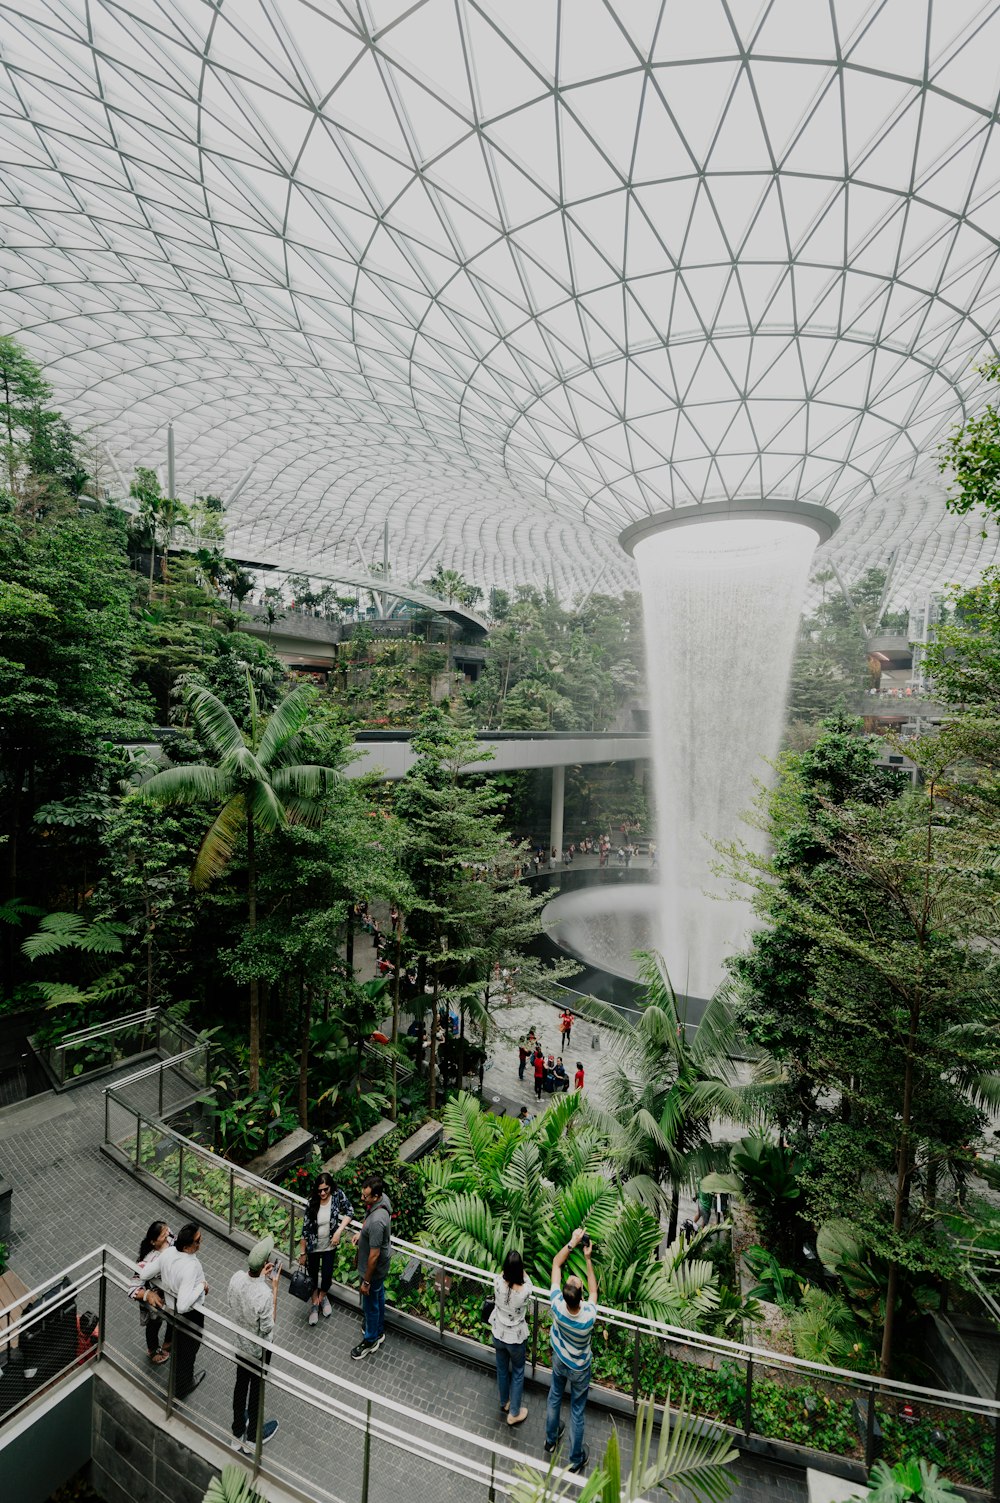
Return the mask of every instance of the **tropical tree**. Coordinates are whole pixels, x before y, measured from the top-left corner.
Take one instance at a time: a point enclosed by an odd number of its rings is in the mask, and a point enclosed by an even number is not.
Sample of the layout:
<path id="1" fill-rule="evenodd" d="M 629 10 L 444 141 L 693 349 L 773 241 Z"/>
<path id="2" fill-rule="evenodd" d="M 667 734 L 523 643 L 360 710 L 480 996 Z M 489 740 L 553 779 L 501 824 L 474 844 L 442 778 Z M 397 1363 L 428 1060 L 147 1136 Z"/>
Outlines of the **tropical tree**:
<path id="1" fill-rule="evenodd" d="M 589 1115 L 606 1134 L 627 1195 L 668 1217 L 667 1242 L 676 1238 L 681 1189 L 694 1189 L 706 1173 L 727 1167 L 728 1145 L 713 1141 L 713 1124 L 719 1119 L 748 1125 L 760 1119 L 775 1072 L 763 1062 L 749 1083 L 739 1079 L 736 1055 L 740 1050 L 741 1034 L 727 991 L 723 988 L 710 1000 L 698 1025 L 689 1031 L 661 955 L 641 951 L 638 971 L 645 988 L 640 1021 L 620 1027 L 613 1038 L 618 1060 L 606 1088 L 606 1109 L 588 1106 Z"/>
<path id="2" fill-rule="evenodd" d="M 164 496 L 155 470 L 145 467 L 137 467 L 130 488 L 130 496 L 139 503 L 139 510 L 134 523 L 136 532 L 149 541 L 150 553 L 148 592 L 151 601 L 153 593 L 157 544 L 165 555 L 178 529 L 192 531 L 190 510 L 180 499 Z"/>
<path id="3" fill-rule="evenodd" d="M 139 797 L 166 804 L 213 803 L 219 808 L 202 841 L 190 876 L 193 887 L 204 888 L 227 869 L 242 838 L 245 844 L 248 927 L 252 935 L 257 925 L 258 837 L 294 822 L 316 827 L 323 820 L 323 796 L 340 775 L 333 766 L 299 760 L 314 748 L 322 753 L 323 737 L 310 737 L 308 725 L 313 694 L 309 686 L 300 686 L 284 698 L 266 720 L 260 715 L 255 690 L 248 676 L 247 684 L 250 709 L 250 734 L 245 736 L 224 704 L 208 688 L 194 687 L 186 698 L 196 733 L 216 762 L 171 767 L 153 776 L 138 789 Z M 249 1084 L 252 1092 L 259 1090 L 261 1051 L 259 976 L 250 974 Z"/>
<path id="4" fill-rule="evenodd" d="M 932 1284 L 953 1277 L 957 1260 L 944 1217 L 949 1178 L 959 1194 L 975 1143 L 1000 1103 L 998 946 L 997 805 L 994 774 L 971 761 L 970 747 L 982 743 L 958 715 L 936 734 L 907 742 L 907 752 L 923 773 L 922 786 L 905 790 L 877 764 L 878 746 L 839 722 L 829 724 L 811 752 L 784 758 L 777 787 L 761 800 L 772 855 L 733 847 L 733 871 L 753 887 L 761 927 L 751 938 L 749 955 L 735 962 L 745 1028 L 800 1071 L 799 1105 L 790 1115 L 791 1143 L 804 1152 L 804 1205 L 812 1224 L 847 1221 L 864 1247 L 884 1260 L 884 1282 L 871 1315 L 882 1326 L 880 1372 L 892 1373 L 897 1315 L 915 1302 L 907 1294 L 917 1276 Z M 783 1004 L 797 992 L 794 1026 L 783 1025 L 769 976 L 775 977 Z"/>

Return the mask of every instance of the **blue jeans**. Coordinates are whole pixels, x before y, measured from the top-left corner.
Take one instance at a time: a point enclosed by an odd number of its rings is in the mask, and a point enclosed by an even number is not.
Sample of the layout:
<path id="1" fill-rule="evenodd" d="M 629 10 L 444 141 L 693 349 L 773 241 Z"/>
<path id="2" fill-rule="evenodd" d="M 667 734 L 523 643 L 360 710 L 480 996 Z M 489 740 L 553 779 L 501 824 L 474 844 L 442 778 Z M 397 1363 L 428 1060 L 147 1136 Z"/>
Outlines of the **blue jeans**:
<path id="1" fill-rule="evenodd" d="M 380 1337 L 384 1335 L 385 1325 L 385 1299 L 384 1282 L 380 1282 L 377 1286 L 371 1288 L 367 1294 L 362 1293 L 362 1304 L 364 1319 L 363 1340 L 368 1345 L 372 1345 Z"/>
<path id="2" fill-rule="evenodd" d="M 554 1350 L 551 1355 L 551 1380 L 546 1413 L 546 1445 L 554 1446 L 558 1435 L 560 1407 L 565 1387 L 569 1385 L 571 1410 L 570 1427 L 570 1448 L 569 1465 L 579 1465 L 583 1462 L 585 1411 L 590 1382 L 590 1361 L 582 1371 L 575 1371 L 567 1366 Z"/>
<path id="3" fill-rule="evenodd" d="M 509 1403 L 511 1417 L 521 1412 L 524 1381 L 527 1342 L 513 1343 L 503 1342 L 494 1337 L 493 1341 L 495 1354 L 498 1390 L 501 1407 Z"/>

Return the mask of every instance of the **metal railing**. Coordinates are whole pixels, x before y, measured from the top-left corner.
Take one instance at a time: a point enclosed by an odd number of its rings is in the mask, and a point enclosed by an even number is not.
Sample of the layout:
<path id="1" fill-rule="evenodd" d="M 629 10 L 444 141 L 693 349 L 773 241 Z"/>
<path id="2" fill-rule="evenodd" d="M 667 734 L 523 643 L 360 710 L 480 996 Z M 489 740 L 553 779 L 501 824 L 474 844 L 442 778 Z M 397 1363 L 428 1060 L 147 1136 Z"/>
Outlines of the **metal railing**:
<path id="1" fill-rule="evenodd" d="M 239 1357 L 233 1338 L 247 1333 L 208 1307 L 204 1312 L 204 1329 L 164 1312 L 165 1329 L 171 1336 L 169 1362 L 154 1367 L 146 1357 L 137 1304 L 128 1297 L 134 1282 L 134 1264 L 113 1248 L 102 1245 L 28 1296 L 29 1306 L 65 1278 L 66 1286 L 10 1321 L 9 1342 L 30 1355 L 7 1365 L 18 1370 L 0 1391 L 0 1426 L 29 1411 L 32 1401 L 63 1377 L 92 1362 L 98 1374 L 105 1364 L 126 1376 L 144 1394 L 143 1411 L 151 1398 L 167 1420 L 176 1415 L 216 1444 L 232 1444 L 234 1384 L 239 1366 L 250 1367 L 259 1381 L 261 1395 L 256 1414 L 248 1413 L 247 1450 L 239 1459 L 252 1475 L 319 1503 L 398 1503 L 399 1496 L 448 1497 L 456 1503 L 490 1503 L 509 1494 L 519 1479 L 514 1469 L 541 1477 L 549 1468 L 525 1452 L 480 1436 L 355 1384 L 273 1342 L 260 1341 L 261 1359 Z M 186 1397 L 179 1389 L 178 1367 L 185 1340 L 198 1342 L 195 1369 L 205 1371 L 205 1381 Z M 77 1316 L 88 1303 L 99 1319 L 94 1346 L 80 1353 L 77 1343 Z M 556 1475 L 571 1499 L 587 1481 L 559 1468 Z M 280 1421 L 274 1444 L 263 1450 L 265 1418 Z M 279 1294 L 277 1332 L 287 1310 Z"/>
<path id="2" fill-rule="evenodd" d="M 996 1441 L 1000 1403 L 837 1368 L 675 1326 L 625 1310 L 598 1305 L 600 1326 L 593 1347 L 593 1383 L 636 1403 L 645 1395 L 688 1390 L 697 1413 L 750 1438 L 809 1448 L 869 1465 L 879 1455 L 901 1460 L 916 1449 L 958 1481 L 989 1489 L 1000 1499 Z M 124 1165 L 156 1179 L 163 1193 L 197 1206 L 209 1225 L 249 1241 L 270 1233 L 291 1262 L 296 1260 L 306 1200 L 227 1161 L 148 1114 L 117 1100 L 119 1085 L 106 1089 L 106 1148 Z M 394 1237 L 392 1266 L 386 1282 L 387 1303 L 405 1322 L 416 1321 L 421 1334 L 470 1356 L 481 1345 L 484 1360 L 492 1362 L 489 1333 L 478 1315 L 484 1293 L 493 1287 L 494 1273 L 428 1248 Z M 547 1347 L 548 1300 L 533 1296 L 528 1353 L 533 1378 L 544 1364 Z M 345 1284 L 354 1278 L 353 1253 L 345 1245 L 338 1254 L 337 1277 Z"/>
<path id="3" fill-rule="evenodd" d="M 190 1047 L 198 1040 L 195 1032 L 157 1008 L 151 1008 L 67 1033 L 48 1046 L 31 1042 L 59 1089 L 83 1083 L 116 1068 L 127 1060 L 155 1052 L 162 1057 L 176 1054 L 181 1048 Z"/>

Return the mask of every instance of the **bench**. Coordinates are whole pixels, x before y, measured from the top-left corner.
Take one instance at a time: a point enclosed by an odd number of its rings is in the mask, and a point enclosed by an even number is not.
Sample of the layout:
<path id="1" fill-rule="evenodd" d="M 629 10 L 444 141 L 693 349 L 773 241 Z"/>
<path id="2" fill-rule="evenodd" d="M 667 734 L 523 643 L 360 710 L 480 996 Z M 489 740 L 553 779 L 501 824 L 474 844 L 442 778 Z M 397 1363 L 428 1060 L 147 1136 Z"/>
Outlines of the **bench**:
<path id="1" fill-rule="evenodd" d="M 18 1275 L 10 1270 L 0 1276 L 0 1353 L 7 1349 L 7 1342 L 4 1338 L 4 1334 L 10 1326 L 19 1319 L 30 1291 L 28 1287 Z M 11 1344 L 16 1347 L 19 1341 L 16 1336 Z"/>
<path id="2" fill-rule="evenodd" d="M 305 1128 L 298 1127 L 275 1143 L 262 1154 L 253 1159 L 247 1166 L 247 1170 L 260 1178 L 271 1179 L 283 1170 L 297 1164 L 306 1158 L 314 1142 L 314 1135 Z"/>
<path id="3" fill-rule="evenodd" d="M 323 1169 L 334 1176 L 351 1161 L 359 1157 L 383 1137 L 395 1129 L 397 1124 L 390 1119 L 381 1118 L 375 1125 L 323 1164 Z"/>
<path id="4" fill-rule="evenodd" d="M 406 1139 L 399 1149 L 398 1158 L 401 1163 L 412 1163 L 437 1146 L 443 1136 L 443 1124 L 433 1120 L 425 1123 Z"/>

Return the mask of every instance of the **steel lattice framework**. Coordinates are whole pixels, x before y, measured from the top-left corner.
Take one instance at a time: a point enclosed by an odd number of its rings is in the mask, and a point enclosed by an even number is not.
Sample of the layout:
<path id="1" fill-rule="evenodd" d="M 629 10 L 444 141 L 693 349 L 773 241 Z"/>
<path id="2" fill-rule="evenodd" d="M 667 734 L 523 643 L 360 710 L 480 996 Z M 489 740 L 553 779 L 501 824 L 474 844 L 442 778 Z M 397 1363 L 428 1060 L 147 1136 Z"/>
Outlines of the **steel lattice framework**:
<path id="1" fill-rule="evenodd" d="M 441 562 L 498 584 L 553 575 L 559 588 L 586 584 L 605 560 L 629 577 L 611 537 L 645 513 L 720 497 L 782 496 L 832 506 L 845 518 L 835 549 L 876 561 L 899 544 L 908 583 L 966 576 L 984 558 L 977 530 L 946 519 L 932 453 L 944 431 L 985 398 L 975 366 L 995 353 L 1000 314 L 1000 4 L 968 0 L 150 0 L 0 0 L 0 321 L 42 359 L 66 410 L 102 443 L 121 473 L 163 455 L 167 420 L 177 429 L 180 489 L 226 493 L 252 469 L 230 511 L 236 547 L 297 567 L 345 563 L 355 540 L 369 558 L 388 519 L 397 571 L 416 570 L 436 538 Z"/>

